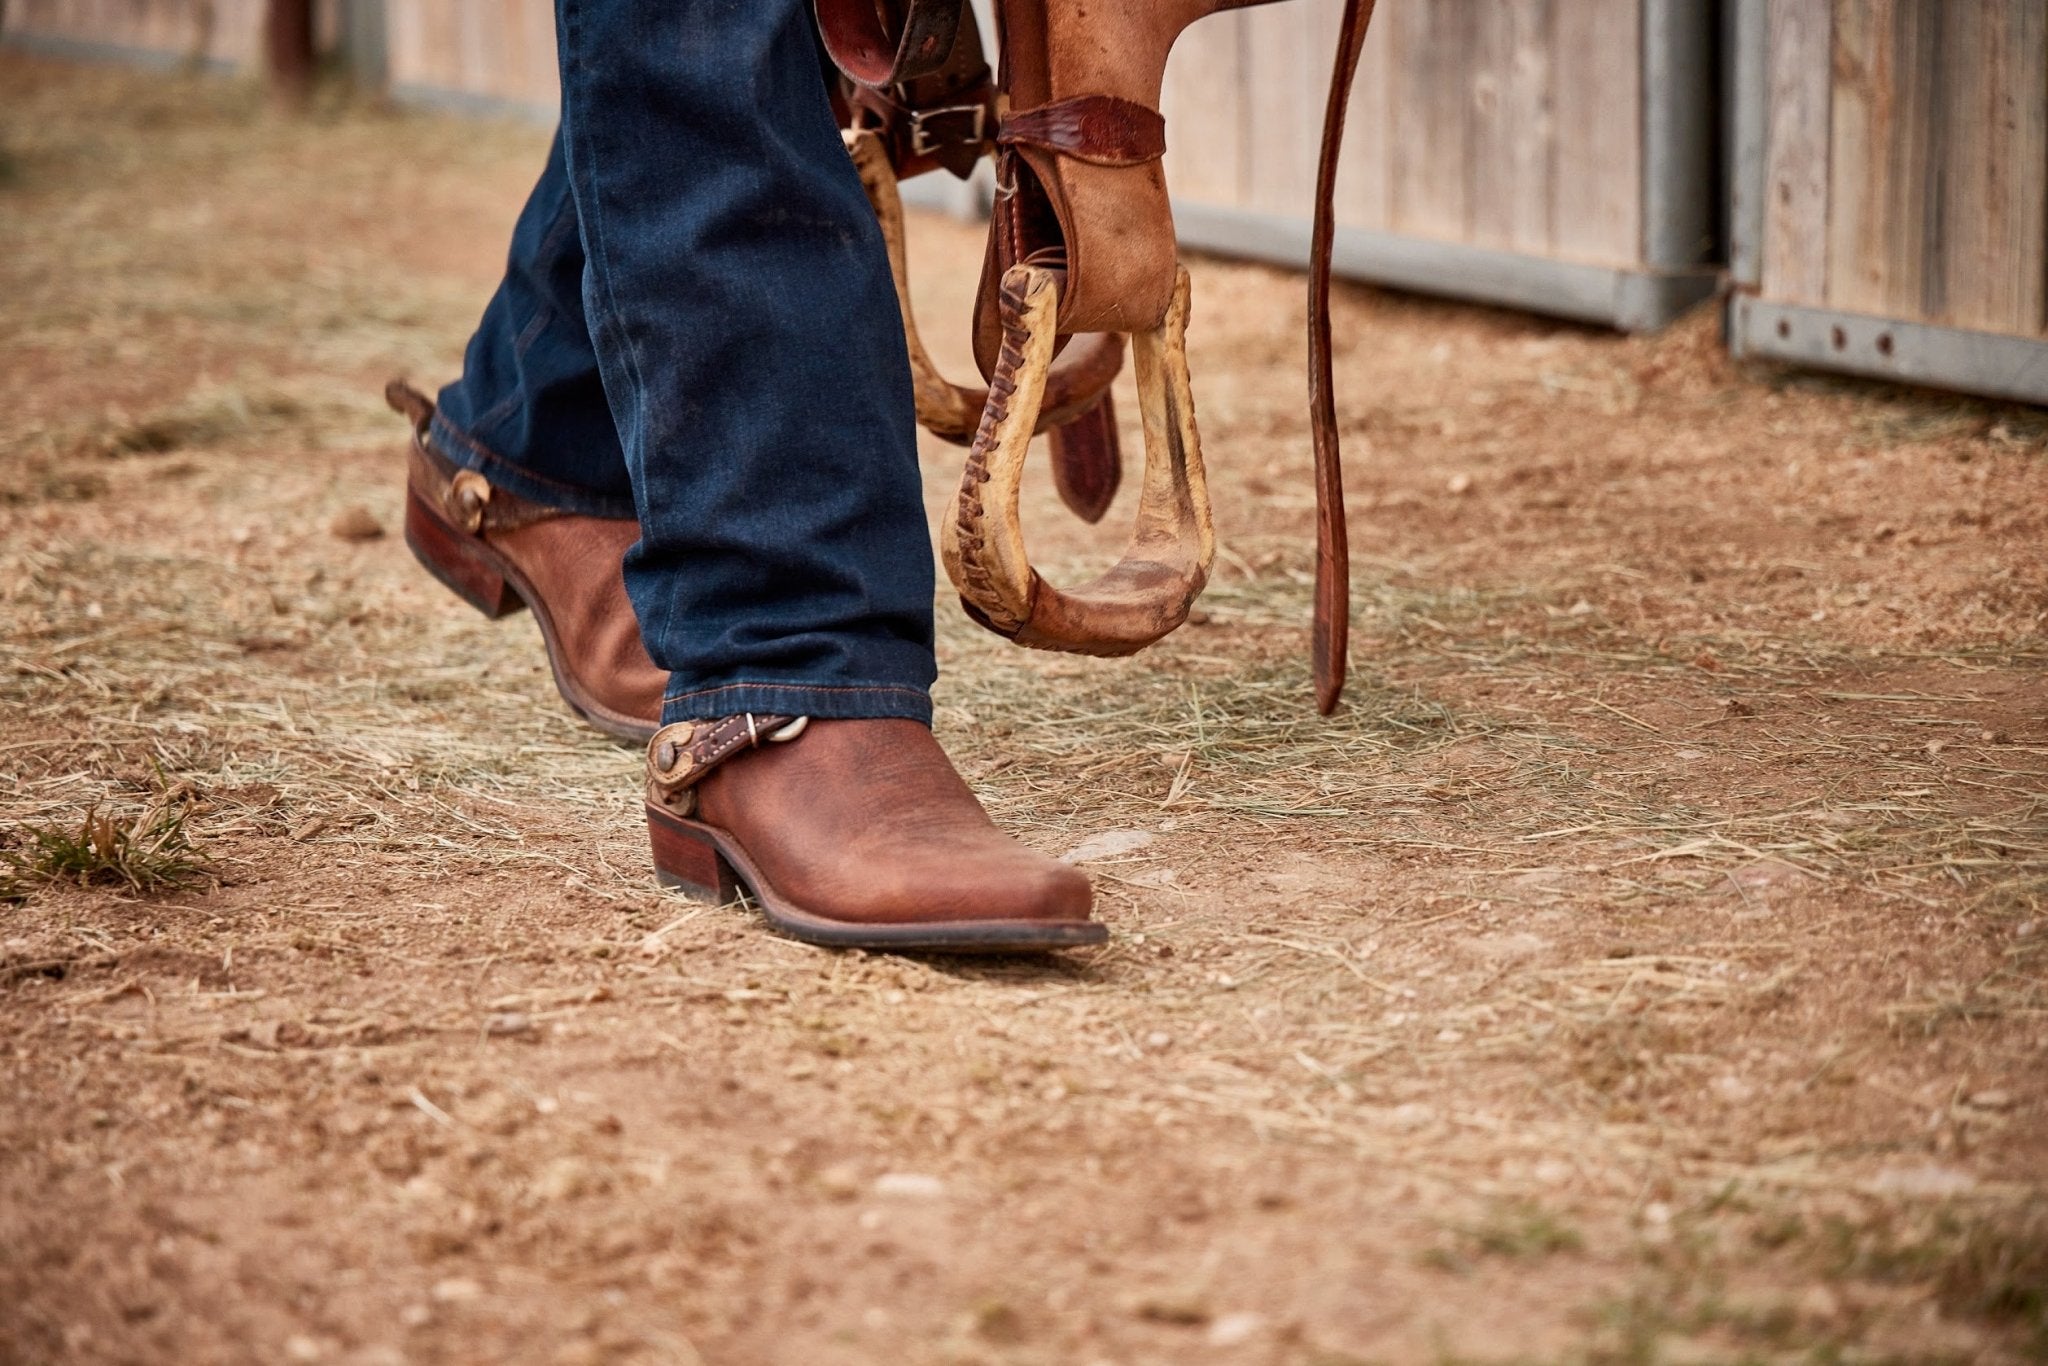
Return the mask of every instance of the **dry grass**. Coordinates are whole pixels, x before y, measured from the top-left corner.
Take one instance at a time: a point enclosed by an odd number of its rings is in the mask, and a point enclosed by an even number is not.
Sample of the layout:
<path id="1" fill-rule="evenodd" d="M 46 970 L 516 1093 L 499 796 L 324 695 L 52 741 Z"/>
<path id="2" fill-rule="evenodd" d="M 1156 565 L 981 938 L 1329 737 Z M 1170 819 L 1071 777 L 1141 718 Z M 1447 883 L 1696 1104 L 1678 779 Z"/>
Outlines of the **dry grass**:
<path id="1" fill-rule="evenodd" d="M 620 1359 L 1007 1361 L 1856 1358 L 2017 1360 L 2038 1349 L 2048 828 L 2036 515 L 2048 429 L 2023 411 L 1721 367 L 1693 327 L 1634 341 L 1352 290 L 1341 301 L 1359 550 L 1357 665 L 1346 711 L 1325 723 L 1307 705 L 1304 446 L 1277 277 L 1249 267 L 1201 266 L 1195 359 L 1225 544 L 1198 622 L 1131 662 L 1036 657 L 994 642 L 941 602 L 939 732 L 1001 822 L 1056 854 L 1114 835 L 1090 861 L 1113 942 L 1061 961 L 974 965 L 813 953 L 649 887 L 634 809 L 635 756 L 587 735 L 554 703 L 530 625 L 476 620 L 413 569 L 394 537 L 344 544 L 325 527 L 352 504 L 395 526 L 400 462 L 381 380 L 446 374 L 493 276 L 536 132 L 344 109 L 280 127 L 235 87 L 64 72 L 3 58 L 24 98 L 0 123 L 17 174 L 0 192 L 0 402 L 0 820 L 69 833 L 85 811 L 177 810 L 209 877 L 140 904 L 129 888 L 40 881 L 0 914 L 0 1069 L 18 1103 L 0 1122 L 1 1358 Z M 935 319 L 956 312 L 977 260 L 971 232 L 927 221 L 917 227 Z M 1100 562 L 1111 536 L 1066 526 L 1040 489 L 1026 511 L 1055 578 Z M 933 448 L 928 492 L 943 498 L 958 455 Z"/>

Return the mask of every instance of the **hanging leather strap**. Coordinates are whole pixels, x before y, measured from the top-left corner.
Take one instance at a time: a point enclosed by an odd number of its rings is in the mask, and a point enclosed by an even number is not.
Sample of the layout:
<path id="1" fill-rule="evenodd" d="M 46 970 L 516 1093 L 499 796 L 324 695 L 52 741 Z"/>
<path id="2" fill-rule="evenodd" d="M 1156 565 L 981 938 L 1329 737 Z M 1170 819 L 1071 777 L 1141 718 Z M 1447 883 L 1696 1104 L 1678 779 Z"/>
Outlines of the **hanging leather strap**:
<path id="1" fill-rule="evenodd" d="M 1375 0 L 1346 0 L 1328 99 L 1319 159 L 1311 252 L 1308 314 L 1309 384 L 1317 514 L 1317 549 L 1311 644 L 1312 671 L 1319 713 L 1330 714 L 1341 696 L 1348 663 L 1349 572 L 1348 537 L 1333 381 L 1332 338 L 1329 304 L 1335 226 L 1334 191 L 1348 105 Z"/>

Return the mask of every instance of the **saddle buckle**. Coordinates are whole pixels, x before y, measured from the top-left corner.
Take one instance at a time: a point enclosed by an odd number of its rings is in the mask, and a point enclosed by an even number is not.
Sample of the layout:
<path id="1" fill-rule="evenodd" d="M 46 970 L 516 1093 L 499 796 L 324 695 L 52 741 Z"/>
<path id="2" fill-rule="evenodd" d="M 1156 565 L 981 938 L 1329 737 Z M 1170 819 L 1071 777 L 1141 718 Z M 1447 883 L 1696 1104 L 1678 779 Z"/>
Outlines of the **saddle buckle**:
<path id="1" fill-rule="evenodd" d="M 918 157 L 934 155 L 944 147 L 963 146 L 981 149 L 989 144 L 989 110 L 986 102 L 910 110 L 908 120 L 908 145 L 912 155 Z"/>

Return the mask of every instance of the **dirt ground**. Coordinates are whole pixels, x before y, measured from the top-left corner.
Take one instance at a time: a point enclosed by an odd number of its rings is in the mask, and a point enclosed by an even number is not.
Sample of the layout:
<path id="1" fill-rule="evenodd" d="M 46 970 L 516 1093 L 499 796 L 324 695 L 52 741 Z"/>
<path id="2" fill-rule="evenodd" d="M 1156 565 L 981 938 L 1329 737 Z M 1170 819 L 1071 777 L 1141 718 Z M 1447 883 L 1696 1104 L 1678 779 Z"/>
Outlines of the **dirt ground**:
<path id="1" fill-rule="evenodd" d="M 1336 305 L 1359 611 L 1348 705 L 1328 722 L 1312 714 L 1305 659 L 1310 520 L 1297 276 L 1198 261 L 1192 359 L 1222 543 L 1217 580 L 1188 629 L 1129 662 L 1028 655 L 981 633 L 942 601 L 939 732 L 1000 820 L 1038 847 L 1084 860 L 1114 938 L 1100 951 L 998 964 L 818 952 L 653 888 L 635 798 L 639 757 L 581 729 L 555 701 L 529 619 L 485 623 L 415 568 L 399 538 L 402 430 L 378 397 L 389 374 L 445 380 L 490 288 L 545 130 L 336 105 L 282 124 L 239 84 L 60 66 L 0 54 L 0 837 L 17 861 L 0 906 L 0 1352 L 5 1362 L 1347 1363 L 1433 1361 L 2017 1361 L 2048 1356 L 2048 426 L 2042 412 L 1731 364 L 1709 310 L 1644 339 L 1347 286 Z M 185 832 L 135 868 L 189 875 L 158 889 L 46 879 L 36 832 L 78 832 L 89 811 Z M 923 219 L 913 241 L 927 332 L 960 363 L 977 231 Z M 1074 573 L 1113 550 L 1116 528 L 1081 529 L 1036 488 L 1026 514 L 1048 565 Z M 943 502 L 960 454 L 929 446 L 929 499 Z"/>

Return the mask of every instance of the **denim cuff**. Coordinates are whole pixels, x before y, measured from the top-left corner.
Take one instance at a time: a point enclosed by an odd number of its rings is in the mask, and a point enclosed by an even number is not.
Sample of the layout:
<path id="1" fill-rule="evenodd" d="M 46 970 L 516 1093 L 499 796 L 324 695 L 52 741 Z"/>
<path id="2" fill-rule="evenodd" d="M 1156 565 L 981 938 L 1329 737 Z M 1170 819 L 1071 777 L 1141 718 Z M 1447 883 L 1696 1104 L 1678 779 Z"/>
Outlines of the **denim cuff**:
<path id="1" fill-rule="evenodd" d="M 908 719 L 931 725 L 933 705 L 928 691 L 920 687 L 883 683 L 810 684 L 797 682 L 739 682 L 685 691 L 671 690 L 664 698 L 661 723 L 715 719 L 747 712 L 815 717 L 822 719 Z"/>
<path id="2" fill-rule="evenodd" d="M 526 500 L 574 514 L 621 520 L 638 520 L 633 501 L 561 483 L 525 469 L 502 456 L 443 417 L 438 407 L 431 419 L 428 436 L 435 450 L 459 467 L 480 473 L 493 485 Z"/>

